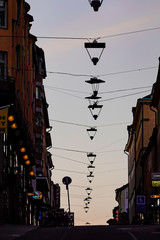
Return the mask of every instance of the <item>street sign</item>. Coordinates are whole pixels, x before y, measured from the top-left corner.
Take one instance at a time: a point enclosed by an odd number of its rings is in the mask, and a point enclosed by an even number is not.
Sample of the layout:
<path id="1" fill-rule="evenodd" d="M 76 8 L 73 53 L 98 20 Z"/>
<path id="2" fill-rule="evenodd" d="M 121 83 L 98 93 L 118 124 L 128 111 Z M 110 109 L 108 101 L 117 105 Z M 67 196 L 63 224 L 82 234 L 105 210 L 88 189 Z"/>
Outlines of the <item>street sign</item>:
<path id="1" fill-rule="evenodd" d="M 156 180 L 154 181 L 158 180 L 157 181 L 159 180 L 160 182 L 160 172 L 153 172 L 152 175 L 152 180 Z"/>
<path id="2" fill-rule="evenodd" d="M 149 197 L 157 199 L 160 198 L 160 194 L 156 195 L 152 195 Z"/>
<path id="3" fill-rule="evenodd" d="M 160 172 L 153 172 L 152 175 L 152 186 L 155 187 L 160 187 Z"/>
<path id="4" fill-rule="evenodd" d="M 136 200 L 136 210 L 139 211 L 145 211 L 146 209 L 146 196 L 144 195 L 137 195 Z"/>
<path id="5" fill-rule="evenodd" d="M 33 196 L 32 197 L 37 200 L 38 198 L 38 200 L 42 199 L 42 193 L 38 191 L 35 191 Z"/>

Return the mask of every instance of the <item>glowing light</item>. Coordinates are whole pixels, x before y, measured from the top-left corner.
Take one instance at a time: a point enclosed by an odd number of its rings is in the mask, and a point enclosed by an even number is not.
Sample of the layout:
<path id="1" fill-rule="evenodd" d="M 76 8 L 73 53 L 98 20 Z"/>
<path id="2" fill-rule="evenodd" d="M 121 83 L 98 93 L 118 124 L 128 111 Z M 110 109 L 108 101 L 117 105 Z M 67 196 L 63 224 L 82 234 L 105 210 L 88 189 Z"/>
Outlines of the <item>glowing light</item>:
<path id="1" fill-rule="evenodd" d="M 30 177 L 31 176 L 34 176 L 34 171 L 33 170 L 29 172 Z"/>
<path id="2" fill-rule="evenodd" d="M 26 160 L 29 158 L 27 154 L 23 156 L 23 159 Z"/>
<path id="3" fill-rule="evenodd" d="M 26 166 L 27 165 L 30 165 L 31 161 L 30 163 L 30 160 L 29 160 L 25 161 Z"/>
<path id="4" fill-rule="evenodd" d="M 17 128 L 17 124 L 15 123 L 14 122 L 11 126 L 12 129 L 16 129 Z"/>
<path id="5" fill-rule="evenodd" d="M 14 122 L 14 117 L 15 116 L 12 115 L 8 116 L 8 121 L 12 122 L 13 120 Z"/>
<path id="6" fill-rule="evenodd" d="M 20 152 L 24 153 L 26 150 L 25 146 L 24 148 L 23 146 L 20 150 Z"/>

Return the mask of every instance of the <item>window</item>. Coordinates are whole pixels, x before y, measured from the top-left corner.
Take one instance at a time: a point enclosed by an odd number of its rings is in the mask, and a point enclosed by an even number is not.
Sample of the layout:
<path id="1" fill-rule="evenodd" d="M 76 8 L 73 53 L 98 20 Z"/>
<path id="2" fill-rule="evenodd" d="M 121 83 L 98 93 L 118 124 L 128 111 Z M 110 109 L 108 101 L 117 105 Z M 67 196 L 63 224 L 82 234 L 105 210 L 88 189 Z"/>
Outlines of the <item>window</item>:
<path id="1" fill-rule="evenodd" d="M 17 45 L 16 50 L 17 66 L 17 69 L 20 69 L 20 45 Z"/>
<path id="2" fill-rule="evenodd" d="M 7 26 L 7 1 L 5 0 L 0 0 L 0 28 L 6 28 Z"/>
<path id="3" fill-rule="evenodd" d="M 2 79 L 6 78 L 7 66 L 7 53 L 5 52 L 0 51 L 0 79 Z"/>
<path id="4" fill-rule="evenodd" d="M 21 4 L 21 0 L 17 0 L 17 24 L 20 25 L 20 16 Z"/>
<path id="5" fill-rule="evenodd" d="M 36 87 L 36 99 L 37 99 L 41 100 L 41 87 Z"/>
<path id="6" fill-rule="evenodd" d="M 43 125 L 43 123 L 42 116 L 40 112 L 36 113 L 36 126 L 42 127 Z"/>

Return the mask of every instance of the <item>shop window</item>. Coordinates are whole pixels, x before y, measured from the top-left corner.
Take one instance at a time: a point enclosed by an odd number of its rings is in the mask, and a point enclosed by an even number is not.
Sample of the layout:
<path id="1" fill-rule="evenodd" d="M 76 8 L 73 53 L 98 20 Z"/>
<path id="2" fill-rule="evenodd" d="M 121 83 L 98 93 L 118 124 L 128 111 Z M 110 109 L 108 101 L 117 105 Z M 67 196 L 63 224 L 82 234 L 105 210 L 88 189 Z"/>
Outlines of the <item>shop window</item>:
<path id="1" fill-rule="evenodd" d="M 7 28 L 7 0 L 0 0 L 0 28 Z"/>
<path id="2" fill-rule="evenodd" d="M 0 79 L 2 79 L 6 78 L 7 66 L 7 53 L 5 52 L 0 51 Z"/>

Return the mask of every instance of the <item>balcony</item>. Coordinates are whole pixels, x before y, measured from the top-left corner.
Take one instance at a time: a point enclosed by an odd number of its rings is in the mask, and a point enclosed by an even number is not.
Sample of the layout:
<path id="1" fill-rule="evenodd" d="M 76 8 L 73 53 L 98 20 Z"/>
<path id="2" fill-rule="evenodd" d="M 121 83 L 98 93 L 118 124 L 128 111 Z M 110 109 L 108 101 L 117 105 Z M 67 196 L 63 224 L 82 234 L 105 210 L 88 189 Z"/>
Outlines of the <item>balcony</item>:
<path id="1" fill-rule="evenodd" d="M 0 99 L 1 105 L 6 105 L 11 103 L 12 102 L 13 102 L 15 95 L 15 82 L 12 78 L 8 77 L 5 79 L 0 79 Z"/>

